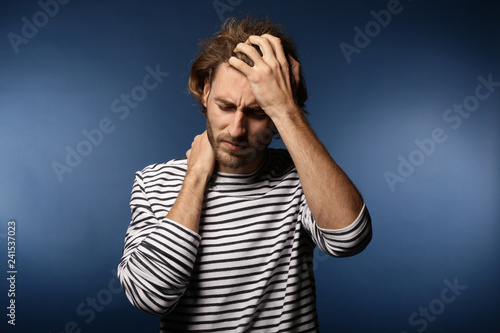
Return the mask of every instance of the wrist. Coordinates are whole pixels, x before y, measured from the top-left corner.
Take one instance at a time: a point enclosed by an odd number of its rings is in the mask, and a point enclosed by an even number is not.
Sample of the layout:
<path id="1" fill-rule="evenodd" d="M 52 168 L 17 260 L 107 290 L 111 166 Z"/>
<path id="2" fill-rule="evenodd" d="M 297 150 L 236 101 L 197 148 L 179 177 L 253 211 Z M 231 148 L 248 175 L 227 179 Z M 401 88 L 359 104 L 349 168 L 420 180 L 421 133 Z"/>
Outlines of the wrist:
<path id="1" fill-rule="evenodd" d="M 185 177 L 184 182 L 185 185 L 186 183 L 192 187 L 202 186 L 204 188 L 210 179 L 212 174 L 212 173 L 207 170 L 193 166 L 194 167 L 188 167 Z"/>
<path id="2" fill-rule="evenodd" d="M 273 121 L 278 121 L 288 119 L 293 119 L 301 117 L 303 114 L 302 109 L 294 103 L 290 105 L 282 105 L 271 108 L 265 111 Z"/>
<path id="3" fill-rule="evenodd" d="M 290 128 L 290 126 L 294 127 L 298 127 L 307 126 L 308 124 L 303 111 L 298 106 L 294 105 L 293 107 L 283 109 L 278 112 L 276 112 L 274 116 L 270 117 L 280 134 L 284 131 Z"/>

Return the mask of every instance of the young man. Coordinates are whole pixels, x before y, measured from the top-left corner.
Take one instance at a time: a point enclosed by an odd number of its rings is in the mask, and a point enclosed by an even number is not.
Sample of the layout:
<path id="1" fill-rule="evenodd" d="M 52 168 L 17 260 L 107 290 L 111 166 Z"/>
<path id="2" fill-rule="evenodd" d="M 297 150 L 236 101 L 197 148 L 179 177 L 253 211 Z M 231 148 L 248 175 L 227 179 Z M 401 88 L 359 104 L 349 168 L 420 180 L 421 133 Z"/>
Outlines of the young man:
<path id="1" fill-rule="evenodd" d="M 304 104 L 307 94 L 292 40 L 281 32 L 280 27 L 268 21 L 248 18 L 228 20 L 216 35 L 203 43 L 192 67 L 189 85 L 191 91 L 201 103 L 207 126 L 205 132 L 195 137 L 186 158 L 149 166 L 136 174 L 131 199 L 132 221 L 128 229 L 118 275 L 129 300 L 139 309 L 161 316 L 161 332 L 219 332 L 225 330 L 232 332 L 313 332 L 318 330 L 315 302 L 315 289 L 312 260 L 314 246 L 333 256 L 348 256 L 361 252 L 372 238 L 370 217 L 360 194 L 315 135 L 304 117 Z M 287 150 L 267 148 L 275 132 L 280 134 Z"/>

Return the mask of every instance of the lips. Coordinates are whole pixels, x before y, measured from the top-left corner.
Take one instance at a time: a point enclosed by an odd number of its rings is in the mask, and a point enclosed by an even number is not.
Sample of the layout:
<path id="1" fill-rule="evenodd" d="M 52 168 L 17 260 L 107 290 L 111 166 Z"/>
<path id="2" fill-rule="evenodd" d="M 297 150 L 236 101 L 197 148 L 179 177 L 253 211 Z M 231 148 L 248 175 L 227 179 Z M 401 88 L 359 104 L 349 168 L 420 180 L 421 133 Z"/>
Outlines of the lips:
<path id="1" fill-rule="evenodd" d="M 246 145 L 241 145 L 243 144 L 227 141 L 222 141 L 223 146 L 230 150 L 237 151 L 235 150 L 240 150 L 246 147 Z"/>

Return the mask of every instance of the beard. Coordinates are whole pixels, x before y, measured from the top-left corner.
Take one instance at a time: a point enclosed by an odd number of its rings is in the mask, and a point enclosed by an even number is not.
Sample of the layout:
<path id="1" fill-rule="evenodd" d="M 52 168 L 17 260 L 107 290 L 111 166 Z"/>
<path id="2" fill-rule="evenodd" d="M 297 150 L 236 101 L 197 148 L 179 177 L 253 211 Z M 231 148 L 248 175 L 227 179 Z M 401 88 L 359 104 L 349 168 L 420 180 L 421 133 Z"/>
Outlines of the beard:
<path id="1" fill-rule="evenodd" d="M 254 138 L 244 135 L 234 138 L 227 133 L 223 133 L 215 137 L 210 121 L 207 116 L 207 136 L 212 147 L 213 148 L 216 161 L 221 165 L 227 168 L 236 169 L 247 165 L 259 158 L 272 140 L 273 136 L 273 132 L 270 130 Z M 236 150 L 231 150 L 223 146 L 224 141 L 240 147 Z"/>

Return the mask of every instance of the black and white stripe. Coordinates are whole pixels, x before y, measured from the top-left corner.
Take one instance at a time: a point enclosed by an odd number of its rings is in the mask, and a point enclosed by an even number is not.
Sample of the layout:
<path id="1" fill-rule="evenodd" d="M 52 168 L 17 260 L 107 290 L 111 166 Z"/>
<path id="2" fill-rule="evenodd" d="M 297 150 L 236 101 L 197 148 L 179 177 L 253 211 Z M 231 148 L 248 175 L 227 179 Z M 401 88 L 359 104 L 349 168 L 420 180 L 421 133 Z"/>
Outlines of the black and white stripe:
<path id="1" fill-rule="evenodd" d="M 136 174 L 131 197 L 132 220 L 127 232 L 123 254 L 118 270 L 120 280 L 130 301 L 141 310 L 161 316 L 161 332 L 193 331 L 206 332 L 280 332 L 315 332 L 318 328 L 315 304 L 315 289 L 312 262 L 314 244 L 318 245 L 322 251 L 336 257 L 353 255 L 363 250 L 371 240 L 371 227 L 369 213 L 364 206 L 358 218 L 348 227 L 338 230 L 321 229 L 315 223 L 304 196 L 297 172 L 287 151 L 269 149 L 265 163 L 254 174 L 246 175 L 214 173 L 206 189 L 200 224 L 199 235 L 174 221 L 165 218 L 176 199 L 182 185 L 187 166 L 185 159 L 173 160 L 167 163 L 153 165 Z"/>

